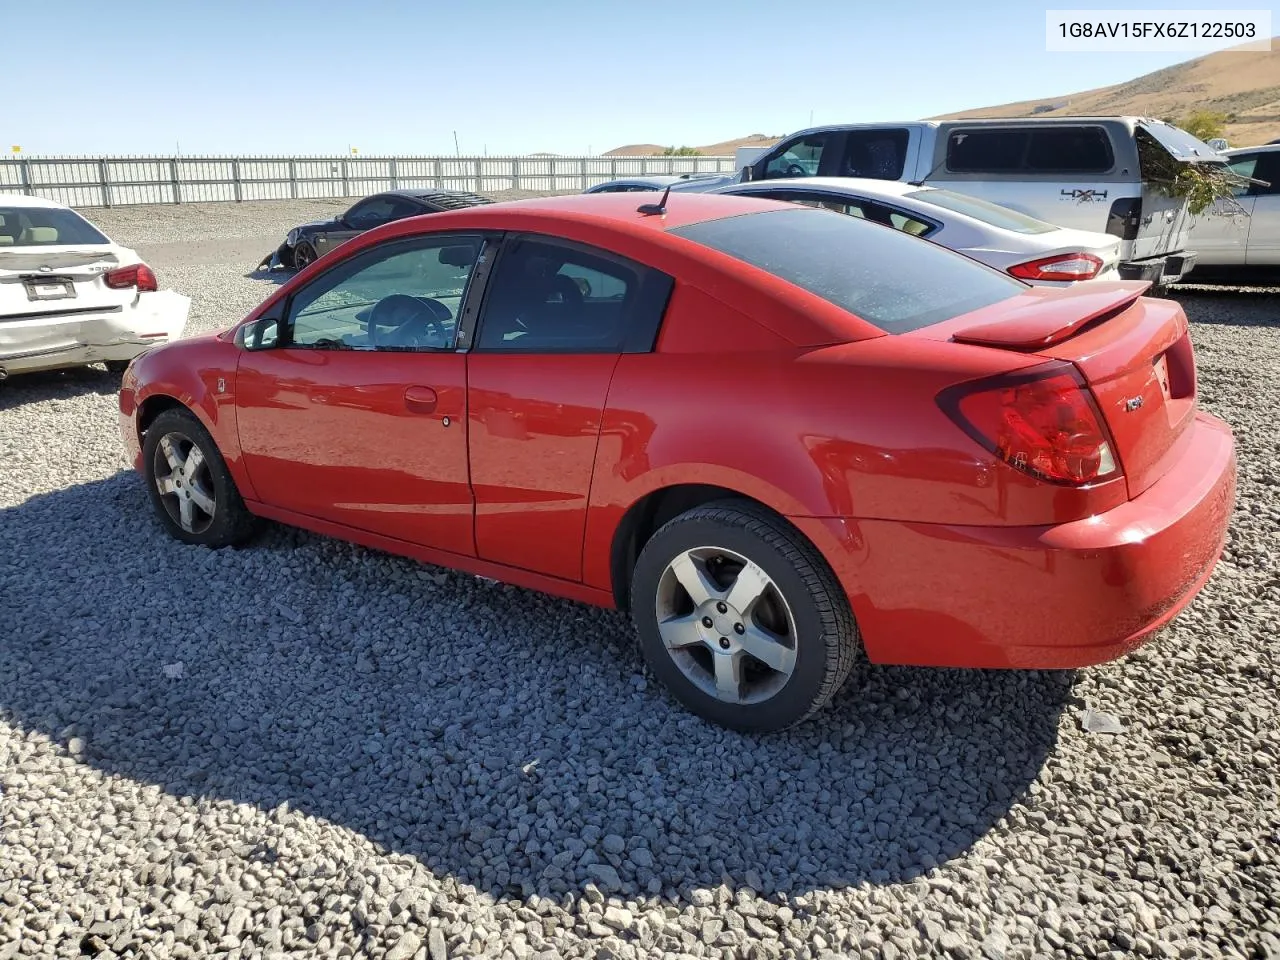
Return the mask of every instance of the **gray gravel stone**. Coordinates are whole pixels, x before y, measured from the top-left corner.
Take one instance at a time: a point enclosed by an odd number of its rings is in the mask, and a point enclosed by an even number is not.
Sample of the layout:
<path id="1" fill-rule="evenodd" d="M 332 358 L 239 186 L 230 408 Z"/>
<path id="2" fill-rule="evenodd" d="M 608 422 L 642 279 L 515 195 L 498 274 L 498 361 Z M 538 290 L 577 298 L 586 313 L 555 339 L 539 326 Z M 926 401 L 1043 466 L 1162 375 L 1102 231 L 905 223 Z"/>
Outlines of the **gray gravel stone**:
<path id="1" fill-rule="evenodd" d="M 421 940 L 418 935 L 410 931 L 403 934 L 400 938 L 385 954 L 385 960 L 412 960 L 417 954 L 421 946 Z"/>
<path id="2" fill-rule="evenodd" d="M 445 935 L 441 928 L 437 927 L 433 927 L 430 931 L 428 937 L 428 954 L 431 960 L 448 960 L 449 955 Z"/>

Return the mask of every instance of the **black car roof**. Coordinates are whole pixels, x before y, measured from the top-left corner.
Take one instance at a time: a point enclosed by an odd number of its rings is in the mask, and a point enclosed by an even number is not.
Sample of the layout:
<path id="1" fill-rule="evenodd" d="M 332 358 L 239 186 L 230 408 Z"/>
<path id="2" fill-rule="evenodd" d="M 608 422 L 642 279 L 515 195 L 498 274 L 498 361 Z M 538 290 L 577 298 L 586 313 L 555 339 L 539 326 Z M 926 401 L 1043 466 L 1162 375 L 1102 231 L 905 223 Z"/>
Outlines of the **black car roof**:
<path id="1" fill-rule="evenodd" d="M 459 191 L 411 188 L 402 188 L 397 190 L 386 191 L 384 195 L 402 196 L 433 204 L 445 209 L 459 209 L 475 205 L 495 202 L 490 198 L 466 191 Z"/>

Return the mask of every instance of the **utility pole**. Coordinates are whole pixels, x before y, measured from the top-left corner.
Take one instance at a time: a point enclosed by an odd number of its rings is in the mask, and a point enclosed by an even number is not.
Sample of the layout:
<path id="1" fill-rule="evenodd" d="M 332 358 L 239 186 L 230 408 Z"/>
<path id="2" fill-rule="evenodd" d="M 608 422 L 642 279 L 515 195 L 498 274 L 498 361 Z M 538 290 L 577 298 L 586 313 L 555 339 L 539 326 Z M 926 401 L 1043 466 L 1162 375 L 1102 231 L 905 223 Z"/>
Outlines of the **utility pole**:
<path id="1" fill-rule="evenodd" d="M 460 148 L 458 144 L 458 140 L 456 130 L 452 132 L 455 142 L 455 151 L 456 155 L 460 157 Z"/>

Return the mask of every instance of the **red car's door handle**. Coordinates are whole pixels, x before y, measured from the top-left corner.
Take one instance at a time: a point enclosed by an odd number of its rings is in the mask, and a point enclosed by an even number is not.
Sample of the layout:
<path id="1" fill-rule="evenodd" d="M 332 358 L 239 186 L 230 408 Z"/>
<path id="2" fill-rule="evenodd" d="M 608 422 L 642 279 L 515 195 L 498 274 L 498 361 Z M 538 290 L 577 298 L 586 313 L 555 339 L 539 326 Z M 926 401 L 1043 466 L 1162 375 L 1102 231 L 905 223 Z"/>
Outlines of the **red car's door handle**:
<path id="1" fill-rule="evenodd" d="M 417 413 L 431 413 L 435 411 L 438 399 L 436 392 L 431 388 L 423 386 L 410 386 L 405 391 L 404 396 L 405 406 L 409 411 Z"/>

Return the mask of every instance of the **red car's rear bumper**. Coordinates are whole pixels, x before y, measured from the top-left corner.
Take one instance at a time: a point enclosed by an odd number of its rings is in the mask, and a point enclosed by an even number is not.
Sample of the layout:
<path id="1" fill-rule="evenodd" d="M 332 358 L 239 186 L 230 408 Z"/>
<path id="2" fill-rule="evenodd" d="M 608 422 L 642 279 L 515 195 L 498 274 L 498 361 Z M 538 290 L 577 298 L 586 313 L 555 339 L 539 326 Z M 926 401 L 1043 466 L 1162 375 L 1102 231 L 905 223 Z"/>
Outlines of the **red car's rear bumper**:
<path id="1" fill-rule="evenodd" d="M 1072 668 L 1104 662 L 1127 653 L 1184 608 L 1208 578 L 1223 548 L 1234 501 L 1236 470 L 1234 441 L 1228 425 L 1202 412 L 1190 428 L 1194 433 L 1177 465 L 1138 498 L 1093 518 L 1049 527 L 968 527 L 876 520 L 794 519 L 823 549 L 849 595 L 870 660 L 877 663 L 1000 668 Z"/>

